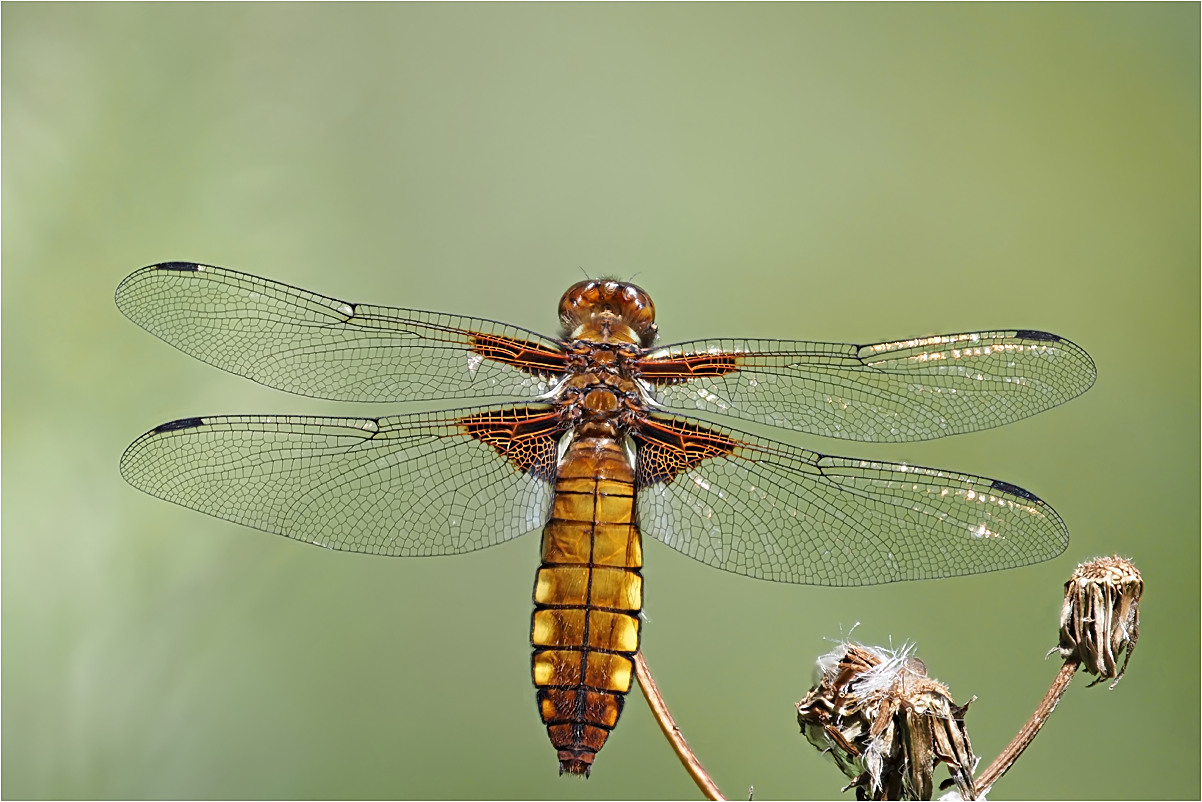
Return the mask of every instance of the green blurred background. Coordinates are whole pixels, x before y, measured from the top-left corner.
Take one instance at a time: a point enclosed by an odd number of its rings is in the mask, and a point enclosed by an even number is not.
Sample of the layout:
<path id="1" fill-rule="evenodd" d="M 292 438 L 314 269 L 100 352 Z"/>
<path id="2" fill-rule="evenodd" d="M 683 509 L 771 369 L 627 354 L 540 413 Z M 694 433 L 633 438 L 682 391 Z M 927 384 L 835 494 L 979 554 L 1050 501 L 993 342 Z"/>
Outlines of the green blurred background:
<path id="1" fill-rule="evenodd" d="M 538 535 L 467 557 L 401 561 L 328 552 L 227 524 L 138 494 L 116 472 L 121 449 L 145 429 L 178 416 L 243 412 L 388 414 L 405 408 L 327 404 L 264 389 L 182 355 L 125 321 L 111 302 L 118 281 L 140 265 L 174 258 L 216 263 L 351 300 L 482 315 L 552 332 L 558 294 L 583 274 L 633 277 L 656 298 L 665 341 L 725 335 L 861 341 L 995 327 L 1050 329 L 1086 346 L 1099 366 L 1097 386 L 1067 406 L 1001 429 L 935 442 L 886 447 L 782 436 L 821 451 L 954 468 L 1016 482 L 1052 502 L 1074 533 L 1068 554 L 1051 563 L 995 575 L 854 590 L 775 585 L 714 571 L 650 542 L 644 649 L 679 723 L 724 790 L 735 798 L 838 797 L 843 778 L 798 736 L 792 704 L 810 687 L 812 659 L 858 622 L 857 639 L 884 644 L 910 640 L 959 701 L 978 694 L 968 719 L 976 752 L 990 761 L 1033 708 L 1053 675 L 1060 586 L 1078 560 L 1114 552 L 1135 558 L 1146 579 L 1143 634 L 1129 675 L 1112 693 L 1080 681 L 993 798 L 1197 798 L 1199 791 L 1199 5 L 3 5 L 3 793 L 4 797 L 695 797 L 637 693 L 588 782 L 562 778 L 533 704 L 527 638 Z"/>

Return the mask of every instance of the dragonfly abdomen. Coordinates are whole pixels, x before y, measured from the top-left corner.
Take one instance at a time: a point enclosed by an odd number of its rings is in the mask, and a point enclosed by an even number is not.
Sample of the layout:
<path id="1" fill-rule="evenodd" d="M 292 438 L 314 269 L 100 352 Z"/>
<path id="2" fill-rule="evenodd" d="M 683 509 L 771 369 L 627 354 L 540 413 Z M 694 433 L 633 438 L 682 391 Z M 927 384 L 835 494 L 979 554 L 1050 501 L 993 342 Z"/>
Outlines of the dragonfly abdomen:
<path id="1" fill-rule="evenodd" d="M 601 436 L 574 439 L 560 464 L 550 519 L 543 532 L 542 563 L 536 578 L 531 634 L 533 675 L 541 715 L 560 760 L 561 772 L 587 775 L 594 758 L 618 720 L 633 677 L 633 657 L 639 647 L 642 598 L 641 535 L 634 521 L 634 472 L 625 451 L 613 437 Z"/>

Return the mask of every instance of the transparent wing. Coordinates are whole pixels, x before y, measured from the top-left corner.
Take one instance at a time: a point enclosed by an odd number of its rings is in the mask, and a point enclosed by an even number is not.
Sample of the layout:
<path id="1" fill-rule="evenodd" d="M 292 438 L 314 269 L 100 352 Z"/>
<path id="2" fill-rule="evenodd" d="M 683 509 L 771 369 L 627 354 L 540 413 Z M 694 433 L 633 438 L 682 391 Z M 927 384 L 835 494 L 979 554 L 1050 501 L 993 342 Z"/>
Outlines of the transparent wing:
<path id="1" fill-rule="evenodd" d="M 1041 562 L 1062 553 L 1068 544 L 1068 530 L 1054 510 L 1031 493 L 1006 483 L 972 475 L 907 465 L 833 457 L 744 434 L 709 427 L 696 420 L 655 417 L 634 435 L 637 449 L 638 517 L 643 532 L 708 565 L 748 576 L 777 581 L 834 586 L 853 586 L 981 573 Z"/>
<path id="2" fill-rule="evenodd" d="M 396 556 L 425 556 L 464 553 L 504 542 L 543 525 L 549 513 L 555 467 L 557 421 L 542 408 L 518 407 L 369 418 L 278 416 L 228 416 L 185 419 L 162 425 L 132 443 L 121 459 L 121 474 L 130 484 L 149 494 L 216 517 L 337 550 Z"/>
<path id="3" fill-rule="evenodd" d="M 677 344 L 659 349 L 640 362 L 640 372 L 665 406 L 686 412 L 710 412 L 825 436 L 861 441 L 896 442 L 922 440 L 1001 426 L 1056 406 L 1088 390 L 1097 374 L 1089 354 L 1074 343 L 1047 332 L 1021 330 L 953 334 L 866 345 L 774 340 L 719 340 Z"/>
<path id="4" fill-rule="evenodd" d="M 553 377 L 564 371 L 564 358 L 557 342 L 532 332 L 490 321 L 445 314 L 345 302 L 258 277 L 217 267 L 190 263 L 165 263 L 140 269 L 125 279 L 116 290 L 116 305 L 131 320 L 178 349 L 219 368 L 280 390 L 327 399 L 370 402 L 430 399 L 532 396 L 546 392 Z"/>

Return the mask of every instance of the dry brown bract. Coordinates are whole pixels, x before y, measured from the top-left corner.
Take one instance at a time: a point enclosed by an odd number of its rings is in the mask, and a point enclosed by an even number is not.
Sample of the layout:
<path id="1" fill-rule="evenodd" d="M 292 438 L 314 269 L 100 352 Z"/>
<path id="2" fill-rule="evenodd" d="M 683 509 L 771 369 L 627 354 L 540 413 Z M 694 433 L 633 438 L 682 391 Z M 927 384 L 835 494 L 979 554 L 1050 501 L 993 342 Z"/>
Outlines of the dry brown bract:
<path id="1" fill-rule="evenodd" d="M 1098 676 L 1092 685 L 1107 679 L 1113 679 L 1110 688 L 1114 687 L 1123 676 L 1138 639 L 1139 621 L 1139 604 L 1143 589 L 1142 577 L 1130 561 L 1115 556 L 1101 558 L 1079 565 L 1065 585 L 1065 598 L 1061 615 L 1059 655 L 1066 660 L 1076 659 L 1085 671 Z M 1126 650 L 1121 668 L 1117 657 Z"/>
<path id="2" fill-rule="evenodd" d="M 796 706 L 803 733 L 814 746 L 830 755 L 856 788 L 859 799 L 931 799 L 933 792 L 933 776 L 936 765 L 946 763 L 954 783 L 961 798 L 975 798 L 972 774 L 977 764 L 963 720 L 968 704 L 956 707 L 946 686 L 928 677 L 923 661 L 912 657 L 910 647 L 895 651 L 846 642 L 818 660 L 822 681 Z"/>

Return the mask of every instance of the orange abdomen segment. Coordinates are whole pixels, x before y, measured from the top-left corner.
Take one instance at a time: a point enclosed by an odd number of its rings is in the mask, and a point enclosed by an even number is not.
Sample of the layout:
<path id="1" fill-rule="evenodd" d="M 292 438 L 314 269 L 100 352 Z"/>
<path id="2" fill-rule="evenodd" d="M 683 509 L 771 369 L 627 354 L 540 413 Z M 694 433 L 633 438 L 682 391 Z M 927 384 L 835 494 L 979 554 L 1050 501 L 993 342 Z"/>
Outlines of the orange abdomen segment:
<path id="1" fill-rule="evenodd" d="M 633 657 L 639 647 L 642 598 L 641 537 L 633 518 L 634 492 L 633 470 L 622 447 L 610 437 L 584 437 L 572 442 L 560 465 L 551 516 L 542 536 L 542 560 L 535 584 L 531 639 L 534 650 L 532 666 L 540 713 L 559 756 L 562 772 L 585 775 L 618 719 L 633 678 Z"/>

